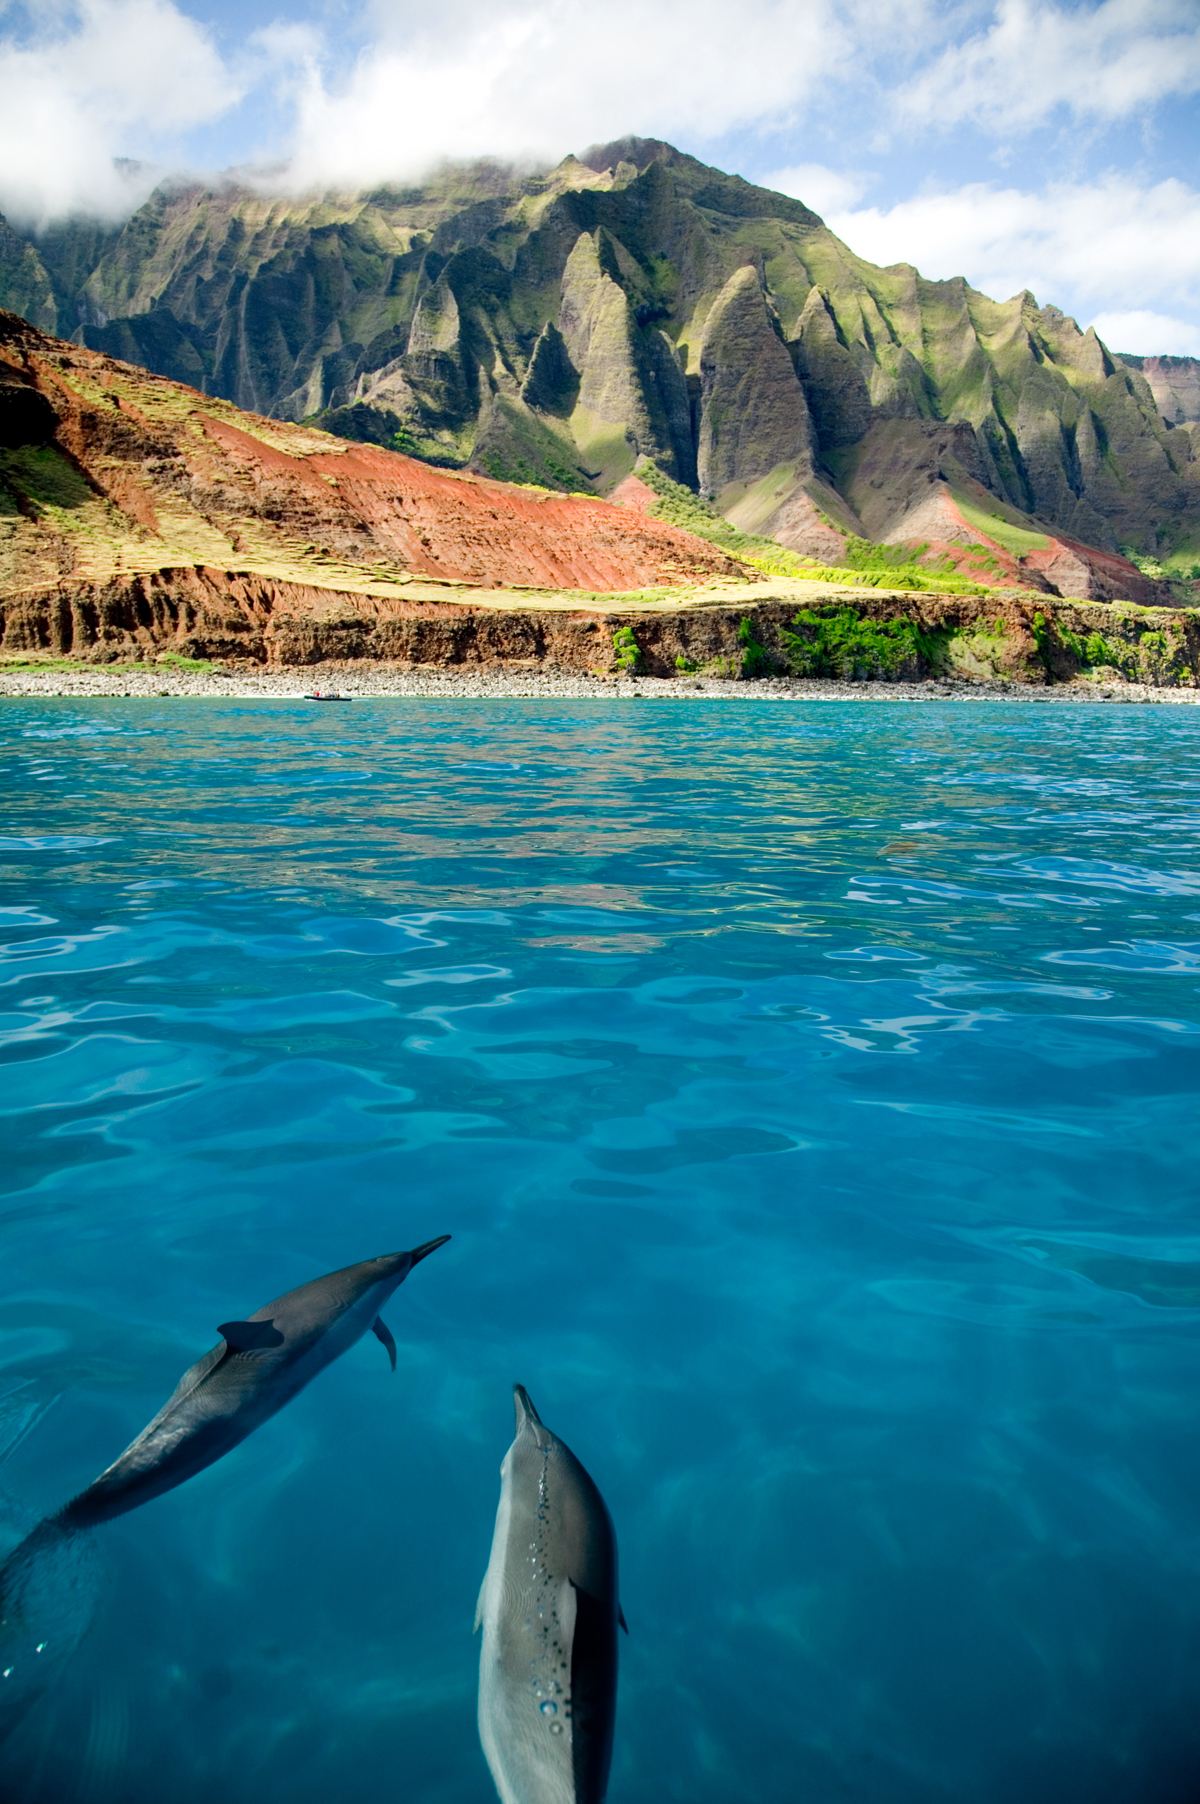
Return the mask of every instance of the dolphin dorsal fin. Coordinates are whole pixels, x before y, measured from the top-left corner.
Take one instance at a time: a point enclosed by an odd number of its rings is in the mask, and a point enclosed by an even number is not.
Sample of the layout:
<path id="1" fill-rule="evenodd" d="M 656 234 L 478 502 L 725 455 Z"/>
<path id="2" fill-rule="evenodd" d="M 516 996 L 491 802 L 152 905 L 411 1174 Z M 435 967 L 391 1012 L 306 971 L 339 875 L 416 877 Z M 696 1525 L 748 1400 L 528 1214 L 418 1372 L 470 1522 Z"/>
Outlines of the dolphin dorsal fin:
<path id="1" fill-rule="evenodd" d="M 628 1637 L 629 1632 L 622 1608 L 618 1604 L 618 1622 L 620 1627 Z"/>
<path id="2" fill-rule="evenodd" d="M 283 1345 L 285 1337 L 270 1321 L 233 1321 L 219 1325 L 218 1330 L 231 1352 L 246 1352 L 273 1348 Z"/>
<path id="3" fill-rule="evenodd" d="M 396 1371 L 396 1347 L 393 1336 L 381 1317 L 377 1317 L 372 1326 L 372 1331 L 388 1352 L 392 1372 Z"/>

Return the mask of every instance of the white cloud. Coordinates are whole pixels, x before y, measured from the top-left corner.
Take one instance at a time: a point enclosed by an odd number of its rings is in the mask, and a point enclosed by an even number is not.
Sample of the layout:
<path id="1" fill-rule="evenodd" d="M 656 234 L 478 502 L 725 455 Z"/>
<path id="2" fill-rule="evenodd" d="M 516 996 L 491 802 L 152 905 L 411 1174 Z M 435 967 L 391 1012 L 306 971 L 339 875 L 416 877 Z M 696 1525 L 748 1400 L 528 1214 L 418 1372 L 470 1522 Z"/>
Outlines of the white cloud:
<path id="1" fill-rule="evenodd" d="M 167 0 L 80 0 L 73 18 L 51 8 L 42 16 L 43 34 L 29 43 L 0 42 L 0 208 L 17 222 L 31 225 L 79 208 L 114 217 L 127 214 L 152 183 L 114 167 L 115 155 L 142 155 L 187 129 L 217 117 L 239 97 L 206 33 Z"/>
<path id="2" fill-rule="evenodd" d="M 1186 332 L 1186 316 L 1200 317 L 1200 193 L 1175 179 L 1145 187 L 1129 177 L 1113 176 L 1093 183 L 1054 183 L 1035 193 L 974 182 L 952 192 L 922 195 L 889 208 L 848 208 L 828 215 L 828 223 L 857 253 L 876 263 L 910 262 L 931 280 L 963 275 L 980 291 L 1002 300 L 1028 287 L 1040 298 L 1075 312 L 1085 326 L 1097 313 L 1109 318 L 1140 314 L 1147 328 L 1160 319 L 1180 343 L 1177 327 Z M 1168 351 L 1170 344 L 1124 344 L 1125 350 Z"/>
<path id="3" fill-rule="evenodd" d="M 0 0 L 0 203 L 27 217 L 84 205 L 115 211 L 126 197 L 110 171 L 113 154 L 178 158 L 188 130 L 212 124 L 253 88 L 255 100 L 238 126 L 266 159 L 292 156 L 297 184 L 348 186 L 416 172 L 444 159 L 481 155 L 555 160 L 567 151 L 632 132 L 705 146 L 732 132 L 795 134 L 808 117 L 834 118 L 851 144 L 919 122 L 932 131 L 968 119 L 1005 134 L 1043 120 L 1059 106 L 1103 118 L 1121 118 L 1200 88 L 1200 17 L 1194 0 L 891 0 L 742 0 L 732 15 L 727 0 L 610 0 L 600 9 L 564 0 L 367 0 L 352 17 L 358 43 L 286 19 L 246 36 L 233 64 L 223 64 L 207 34 L 176 0 L 36 0 L 18 11 L 41 22 L 32 44 L 13 44 L 10 6 Z M 795 188 L 822 212 L 853 205 L 855 175 L 806 162 L 767 179 Z M 185 0 L 199 14 L 206 0 Z"/>
<path id="4" fill-rule="evenodd" d="M 704 148 L 727 134 L 815 149 L 805 121 L 834 117 L 853 157 L 870 134 L 906 133 L 909 155 L 947 126 L 973 121 L 985 146 L 1066 110 L 1095 120 L 1146 119 L 1161 99 L 1200 91 L 1200 0 L 891 0 L 741 0 L 734 16 L 725 0 L 611 0 L 601 9 L 548 0 L 359 0 L 356 44 L 287 19 L 246 35 L 228 61 L 182 4 L 199 14 L 206 0 L 33 0 L 16 11 L 0 0 L 0 207 L 22 225 L 80 209 L 118 217 L 143 198 L 154 172 L 116 170 L 119 154 L 184 167 L 189 144 L 206 143 L 211 161 L 271 159 L 271 186 L 348 187 L 421 174 L 437 161 L 487 155 L 539 163 L 630 132 Z M 860 170 L 798 160 L 759 179 L 805 201 L 872 261 L 910 261 L 931 277 L 961 274 L 999 299 L 1026 287 L 1087 319 L 1098 315 L 1164 350 L 1192 343 L 1190 319 L 1200 319 L 1200 194 L 1181 181 L 1141 182 L 1126 176 L 1025 187 L 980 181 L 884 207 L 863 204 L 871 178 Z M 213 156 L 215 120 L 230 145 L 228 112 L 242 102 L 237 148 Z M 14 38 L 16 16 L 37 21 L 30 40 Z"/>
<path id="5" fill-rule="evenodd" d="M 428 14 L 420 36 L 407 27 L 408 11 L 378 7 L 388 27 L 342 82 L 331 81 L 318 61 L 310 62 L 297 109 L 295 181 L 355 185 L 420 168 L 438 159 L 490 155 L 558 159 L 569 150 L 632 133 L 700 141 L 801 108 L 818 88 L 853 61 L 856 45 L 853 14 L 830 0 L 753 0 L 739 9 L 733 45 L 727 0 L 613 0 L 601 9 L 582 7 L 573 0 L 510 0 L 509 6 L 451 13 L 449 31 L 441 14 Z"/>
<path id="6" fill-rule="evenodd" d="M 1112 350 L 1148 355 L 1180 355 L 1200 357 L 1200 324 L 1142 309 L 1122 312 L 1100 313 L 1091 321 L 1098 335 Z"/>
<path id="7" fill-rule="evenodd" d="M 841 212 L 853 207 L 862 197 L 870 184 L 866 176 L 833 169 L 821 164 L 802 164 L 780 169 L 755 178 L 759 186 L 796 198 L 823 217 L 833 211 Z"/>
<path id="8" fill-rule="evenodd" d="M 580 7 L 575 0 L 443 0 L 433 9 L 410 0 L 378 0 L 358 14 L 355 27 L 369 39 L 354 56 L 343 39 L 285 19 L 246 35 L 233 63 L 223 64 L 206 32 L 172 0 L 41 0 L 38 34 L 30 45 L 15 43 L 0 0 L 0 203 L 25 220 L 81 207 L 117 212 L 127 200 L 110 169 L 114 154 L 180 158 L 188 130 L 216 121 L 253 88 L 258 109 L 279 136 L 256 149 L 272 162 L 290 156 L 295 186 L 356 186 L 479 155 L 556 161 L 570 150 L 632 133 L 710 143 L 725 132 L 794 120 L 846 76 L 861 84 L 860 54 L 869 29 L 874 50 L 893 45 L 915 30 L 937 0 L 897 0 L 882 26 L 873 0 L 743 0 L 732 35 L 727 0 L 611 0 L 603 9 Z"/>
<path id="9" fill-rule="evenodd" d="M 1075 116 L 1119 120 L 1154 106 L 1166 96 L 1188 96 L 1200 90 L 1200 20 L 1194 0 L 1103 0 L 1096 6 L 1057 7 L 1038 0 L 1000 0 L 987 27 L 961 43 L 948 46 L 897 98 L 900 112 L 934 126 L 986 121 L 1007 132 L 1042 123 L 1061 106 Z"/>

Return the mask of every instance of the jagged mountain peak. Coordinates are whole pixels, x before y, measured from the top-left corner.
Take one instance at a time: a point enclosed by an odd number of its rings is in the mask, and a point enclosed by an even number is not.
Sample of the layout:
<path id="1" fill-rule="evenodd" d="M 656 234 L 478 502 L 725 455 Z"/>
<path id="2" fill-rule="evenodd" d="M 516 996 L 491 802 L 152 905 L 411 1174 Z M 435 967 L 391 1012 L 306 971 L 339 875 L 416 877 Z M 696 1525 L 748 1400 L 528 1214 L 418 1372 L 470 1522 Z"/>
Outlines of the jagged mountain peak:
<path id="1" fill-rule="evenodd" d="M 592 146 L 580 154 L 579 161 L 598 173 L 614 170 L 622 163 L 632 164 L 640 174 L 654 161 L 675 161 L 682 155 L 675 147 L 661 140 L 627 136 L 609 143 Z"/>
<path id="2" fill-rule="evenodd" d="M 880 493 L 905 494 L 937 427 L 964 428 L 974 448 L 962 464 L 999 506 L 1110 553 L 1125 544 L 1151 554 L 1200 552 L 1200 477 L 1183 402 L 1159 412 L 1165 381 L 1110 354 L 1094 333 L 1027 292 L 996 302 L 959 277 L 931 282 L 906 262 L 881 269 L 856 256 L 802 203 L 707 166 L 659 139 L 623 138 L 536 173 L 488 160 L 439 168 L 418 183 L 354 194 L 283 198 L 237 184 L 162 189 L 118 232 L 86 238 L 78 222 L 36 241 L 0 232 L 0 299 L 45 327 L 275 418 L 318 421 L 332 430 L 499 476 L 608 493 L 643 455 L 799 550 L 828 538 L 828 520 L 881 537 L 902 527 L 905 514 L 879 519 Z M 884 446 L 892 477 L 878 475 Z"/>

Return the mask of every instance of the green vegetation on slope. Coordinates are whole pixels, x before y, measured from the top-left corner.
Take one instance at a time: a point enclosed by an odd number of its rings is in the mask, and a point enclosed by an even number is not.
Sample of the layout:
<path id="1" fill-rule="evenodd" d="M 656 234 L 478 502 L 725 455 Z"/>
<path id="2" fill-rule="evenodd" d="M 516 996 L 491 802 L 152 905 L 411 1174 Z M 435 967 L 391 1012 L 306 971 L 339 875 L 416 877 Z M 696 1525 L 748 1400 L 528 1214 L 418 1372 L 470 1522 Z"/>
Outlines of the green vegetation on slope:
<path id="1" fill-rule="evenodd" d="M 792 630 L 783 632 L 790 671 L 796 676 L 835 678 L 846 682 L 916 676 L 928 667 L 940 667 L 943 635 L 924 635 L 915 623 L 905 619 L 881 621 L 860 618 L 851 607 L 832 610 L 801 609 L 793 619 Z"/>
<path id="2" fill-rule="evenodd" d="M 1123 546 L 1120 551 L 1145 577 L 1168 584 L 1176 598 L 1189 602 L 1193 600 L 1191 585 L 1200 580 L 1200 563 L 1193 550 L 1178 550 L 1163 560 L 1143 554 L 1128 546 Z"/>
<path id="3" fill-rule="evenodd" d="M 969 523 L 1013 556 L 1020 558 L 1035 550 L 1045 550 L 1050 542 L 1046 535 L 1033 533 L 1015 525 L 1000 516 L 989 513 L 970 501 L 960 491 L 952 491 L 954 501 L 960 512 Z"/>
<path id="4" fill-rule="evenodd" d="M 940 558 L 934 566 L 919 562 L 928 548 L 928 542 L 915 546 L 893 546 L 875 543 L 856 537 L 849 537 L 846 542 L 846 564 L 852 574 L 848 580 L 871 587 L 892 588 L 938 593 L 982 593 L 983 586 L 959 574 L 949 557 Z M 824 573 L 837 567 L 825 567 Z"/>
<path id="5" fill-rule="evenodd" d="M 499 397 L 481 424 L 476 440 L 472 466 L 496 480 L 532 485 L 568 493 L 582 492 L 586 479 L 574 444 L 528 408 L 523 408 L 506 397 Z"/>
<path id="6" fill-rule="evenodd" d="M 854 536 L 846 539 L 846 566 L 823 565 L 780 546 L 774 541 L 745 533 L 722 518 L 711 505 L 685 487 L 671 480 L 648 459 L 641 459 L 634 473 L 659 496 L 649 513 L 716 544 L 769 576 L 787 576 L 810 580 L 938 593 L 979 593 L 982 586 L 958 574 L 948 558 L 931 568 L 916 561 L 925 549 L 878 545 Z"/>
<path id="7" fill-rule="evenodd" d="M 1076 633 L 1060 621 L 1049 619 L 1040 610 L 1034 615 L 1033 632 L 1039 657 L 1052 676 L 1064 650 L 1085 675 L 1095 677 L 1113 672 L 1128 681 L 1170 686 L 1192 684 L 1187 643 L 1179 618 L 1119 605 L 1113 608 L 1114 627 L 1106 632 Z"/>
<path id="8" fill-rule="evenodd" d="M 807 580 L 874 588 L 913 591 L 935 594 L 974 594 L 986 592 L 986 586 L 975 582 L 968 576 L 928 567 L 910 560 L 914 554 L 900 547 L 904 562 L 881 558 L 847 566 L 825 565 L 807 562 L 797 574 Z M 895 548 L 870 545 L 868 541 L 850 540 L 849 547 L 865 546 L 869 552 L 886 552 Z"/>
<path id="9" fill-rule="evenodd" d="M 412 420 L 406 421 L 393 411 L 356 403 L 349 406 L 325 411 L 305 418 L 301 424 L 356 442 L 369 443 L 419 459 L 437 467 L 459 469 L 466 466 L 470 455 L 470 445 L 462 446 L 449 438 L 437 438 L 414 429 Z"/>
<path id="10" fill-rule="evenodd" d="M 640 674 L 644 667 L 643 655 L 635 637 L 632 627 L 625 625 L 617 629 L 612 636 L 612 642 L 616 657 L 617 666 L 621 671 L 631 675 Z"/>
<path id="11" fill-rule="evenodd" d="M 656 493 L 658 500 L 649 510 L 652 516 L 713 543 L 771 575 L 806 576 L 808 561 L 770 540 L 743 532 L 728 522 L 708 503 L 690 489 L 666 476 L 650 459 L 641 458 L 635 468 L 635 475 Z"/>
<path id="12" fill-rule="evenodd" d="M 741 676 L 751 679 L 769 676 L 775 673 L 776 665 L 768 652 L 756 638 L 752 619 L 748 615 L 739 622 L 737 638 L 741 653 Z"/>

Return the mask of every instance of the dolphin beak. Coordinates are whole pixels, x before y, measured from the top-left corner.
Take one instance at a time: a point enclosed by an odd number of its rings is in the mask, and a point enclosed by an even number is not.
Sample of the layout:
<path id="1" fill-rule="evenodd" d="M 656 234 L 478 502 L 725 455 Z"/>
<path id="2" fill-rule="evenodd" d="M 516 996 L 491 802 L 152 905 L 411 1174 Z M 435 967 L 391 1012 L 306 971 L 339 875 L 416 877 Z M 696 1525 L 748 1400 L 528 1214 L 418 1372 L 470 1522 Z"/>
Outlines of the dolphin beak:
<path id="1" fill-rule="evenodd" d="M 438 1237 L 412 1250 L 410 1254 L 410 1268 L 422 1260 L 447 1242 L 452 1237 L 447 1234 Z"/>
<path id="2" fill-rule="evenodd" d="M 536 1427 L 544 1426 L 524 1387 L 515 1383 L 514 1389 L 515 1424 L 518 1435 L 525 1426 Z"/>

